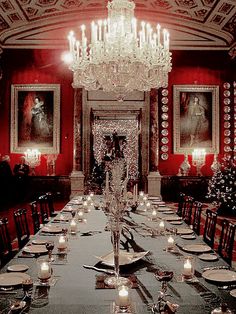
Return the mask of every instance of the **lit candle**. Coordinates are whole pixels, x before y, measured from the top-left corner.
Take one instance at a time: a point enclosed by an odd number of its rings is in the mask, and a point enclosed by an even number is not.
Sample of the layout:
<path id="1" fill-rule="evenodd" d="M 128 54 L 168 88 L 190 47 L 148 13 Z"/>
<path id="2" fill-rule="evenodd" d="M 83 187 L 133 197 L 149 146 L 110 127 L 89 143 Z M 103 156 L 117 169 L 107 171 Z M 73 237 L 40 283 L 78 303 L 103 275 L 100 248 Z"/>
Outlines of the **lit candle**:
<path id="1" fill-rule="evenodd" d="M 78 213 L 79 220 L 82 220 L 83 218 L 84 213 L 83 210 L 79 210 Z"/>
<path id="2" fill-rule="evenodd" d="M 62 250 L 66 249 L 67 245 L 66 244 L 66 240 L 64 236 L 62 234 L 59 238 L 58 243 L 58 249 Z"/>
<path id="3" fill-rule="evenodd" d="M 119 288 L 118 297 L 118 305 L 121 307 L 125 307 L 129 306 L 130 302 L 129 297 L 128 287 L 127 287 L 123 285 Z"/>
<path id="4" fill-rule="evenodd" d="M 174 245 L 174 241 L 175 242 L 173 237 L 170 235 L 167 240 L 168 244 L 168 249 L 171 249 L 169 250 L 173 249 Z"/>
<path id="5" fill-rule="evenodd" d="M 149 202 L 146 203 L 146 207 L 149 211 L 151 204 L 150 202 Z"/>
<path id="6" fill-rule="evenodd" d="M 70 225 L 71 233 L 76 233 L 77 231 L 77 224 L 75 220 L 73 219 L 72 218 Z"/>
<path id="7" fill-rule="evenodd" d="M 38 276 L 41 279 L 46 279 L 50 278 L 51 274 L 50 271 L 50 267 L 48 263 L 47 262 L 43 262 L 40 267 L 40 268 Z"/>
<path id="8" fill-rule="evenodd" d="M 144 196 L 144 192 L 142 191 L 140 191 L 139 194 L 140 199 L 143 199 Z"/>
<path id="9" fill-rule="evenodd" d="M 147 196 L 144 196 L 143 199 L 144 202 L 148 201 L 147 200 Z"/>
<path id="10" fill-rule="evenodd" d="M 160 232 L 163 232 L 165 230 L 165 226 L 164 221 L 160 221 L 159 226 Z"/>
<path id="11" fill-rule="evenodd" d="M 157 211 L 154 209 L 153 208 L 152 214 L 152 218 L 156 218 L 157 214 Z"/>
<path id="12" fill-rule="evenodd" d="M 188 259 L 186 259 L 184 263 L 184 266 L 183 275 L 187 277 L 191 277 L 192 275 L 192 264 L 190 260 Z"/>

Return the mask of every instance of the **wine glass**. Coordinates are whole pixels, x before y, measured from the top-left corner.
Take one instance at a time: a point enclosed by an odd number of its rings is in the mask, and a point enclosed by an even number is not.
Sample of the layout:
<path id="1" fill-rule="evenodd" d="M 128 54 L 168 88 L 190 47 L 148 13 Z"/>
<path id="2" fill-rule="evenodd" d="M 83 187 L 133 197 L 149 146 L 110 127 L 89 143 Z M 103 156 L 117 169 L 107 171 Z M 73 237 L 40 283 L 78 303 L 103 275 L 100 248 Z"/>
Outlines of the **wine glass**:
<path id="1" fill-rule="evenodd" d="M 33 286 L 33 280 L 31 279 L 27 279 L 22 282 L 22 286 L 24 294 L 23 300 L 27 300 L 31 298 L 31 295 L 29 291 L 32 290 Z"/>
<path id="2" fill-rule="evenodd" d="M 52 252 L 54 248 L 54 241 L 48 241 L 45 246 L 46 246 L 46 248 L 48 251 L 48 260 L 49 262 L 53 262 L 54 260 L 54 258 L 52 256 Z"/>

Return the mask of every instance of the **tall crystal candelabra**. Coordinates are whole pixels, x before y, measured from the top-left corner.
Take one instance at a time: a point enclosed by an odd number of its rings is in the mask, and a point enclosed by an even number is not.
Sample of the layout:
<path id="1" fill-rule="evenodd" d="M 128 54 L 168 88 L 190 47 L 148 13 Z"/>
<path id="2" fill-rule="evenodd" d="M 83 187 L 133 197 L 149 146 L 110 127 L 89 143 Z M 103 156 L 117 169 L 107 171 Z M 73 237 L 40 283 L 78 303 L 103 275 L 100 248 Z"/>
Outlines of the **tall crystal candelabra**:
<path id="1" fill-rule="evenodd" d="M 198 176 L 202 176 L 201 169 L 205 164 L 206 154 L 206 153 L 205 149 L 194 149 L 192 153 L 192 164 L 196 167 L 197 175 Z"/>
<path id="2" fill-rule="evenodd" d="M 25 153 L 24 152 L 26 161 L 29 165 L 31 170 L 31 174 L 34 175 L 35 175 L 35 168 L 40 165 L 41 159 L 41 152 L 37 149 L 27 149 L 27 151 Z"/>
<path id="3" fill-rule="evenodd" d="M 129 279 L 120 276 L 119 271 L 119 262 L 120 252 L 119 248 L 120 242 L 120 235 L 122 228 L 122 218 L 125 212 L 127 202 L 125 198 L 125 193 L 126 189 L 125 184 L 126 184 L 125 175 L 125 162 L 121 159 L 113 161 L 111 168 L 111 178 L 107 184 L 106 182 L 106 187 L 105 202 L 107 205 L 108 216 L 111 232 L 112 242 L 113 246 L 114 262 L 114 269 L 115 275 L 107 278 L 105 282 L 108 285 L 117 287 L 121 285 L 130 285 Z"/>

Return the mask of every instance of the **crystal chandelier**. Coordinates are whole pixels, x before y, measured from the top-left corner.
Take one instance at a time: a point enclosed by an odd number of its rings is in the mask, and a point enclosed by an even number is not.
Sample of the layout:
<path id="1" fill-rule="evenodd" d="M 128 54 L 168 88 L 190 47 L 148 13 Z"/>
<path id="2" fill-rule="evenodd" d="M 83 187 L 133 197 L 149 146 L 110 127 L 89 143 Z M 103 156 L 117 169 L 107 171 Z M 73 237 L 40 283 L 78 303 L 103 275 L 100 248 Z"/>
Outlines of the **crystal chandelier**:
<path id="1" fill-rule="evenodd" d="M 108 12 L 108 19 L 91 23 L 91 42 L 89 45 L 85 32 L 85 25 L 81 26 L 82 37 L 80 42 L 76 40 L 72 30 L 68 36 L 70 53 L 70 68 L 73 72 L 73 88 L 83 87 L 87 90 L 96 90 L 101 89 L 107 92 L 114 92 L 121 97 L 128 93 L 136 90 L 141 91 L 148 91 L 152 88 L 166 87 L 168 84 L 168 74 L 171 70 L 171 53 L 169 50 L 169 34 L 165 29 L 161 33 L 161 28 L 159 24 L 153 29 L 149 23 L 141 22 L 141 27 L 138 33 L 137 21 L 134 17 L 134 11 L 135 5 L 133 1 L 125 0 L 113 0 L 107 4 Z"/>

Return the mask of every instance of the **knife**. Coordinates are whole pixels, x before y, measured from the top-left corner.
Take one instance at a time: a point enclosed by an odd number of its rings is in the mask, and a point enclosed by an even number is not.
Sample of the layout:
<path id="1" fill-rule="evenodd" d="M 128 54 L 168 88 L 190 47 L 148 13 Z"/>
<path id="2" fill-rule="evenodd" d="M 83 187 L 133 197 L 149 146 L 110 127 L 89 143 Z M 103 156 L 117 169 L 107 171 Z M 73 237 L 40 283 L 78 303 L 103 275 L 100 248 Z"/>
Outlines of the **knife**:
<path id="1" fill-rule="evenodd" d="M 107 269 L 104 269 L 89 265 L 83 265 L 83 267 L 87 269 L 91 269 L 96 271 L 106 273 L 112 275 L 116 274 L 115 273 L 115 271 Z"/>

